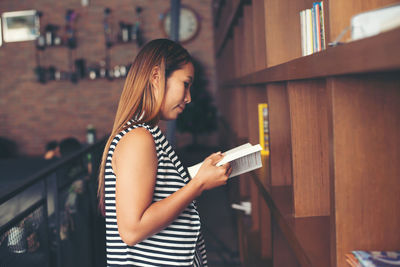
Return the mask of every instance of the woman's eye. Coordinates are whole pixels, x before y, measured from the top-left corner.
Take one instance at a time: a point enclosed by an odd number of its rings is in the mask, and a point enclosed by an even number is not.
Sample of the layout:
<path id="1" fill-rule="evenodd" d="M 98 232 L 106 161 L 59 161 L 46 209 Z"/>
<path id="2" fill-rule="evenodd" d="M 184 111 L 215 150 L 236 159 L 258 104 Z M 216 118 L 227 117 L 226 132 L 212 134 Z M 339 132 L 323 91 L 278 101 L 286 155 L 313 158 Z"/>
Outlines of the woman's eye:
<path id="1" fill-rule="evenodd" d="M 184 85 L 186 89 L 189 88 L 190 84 L 191 83 L 185 82 L 184 81 Z"/>

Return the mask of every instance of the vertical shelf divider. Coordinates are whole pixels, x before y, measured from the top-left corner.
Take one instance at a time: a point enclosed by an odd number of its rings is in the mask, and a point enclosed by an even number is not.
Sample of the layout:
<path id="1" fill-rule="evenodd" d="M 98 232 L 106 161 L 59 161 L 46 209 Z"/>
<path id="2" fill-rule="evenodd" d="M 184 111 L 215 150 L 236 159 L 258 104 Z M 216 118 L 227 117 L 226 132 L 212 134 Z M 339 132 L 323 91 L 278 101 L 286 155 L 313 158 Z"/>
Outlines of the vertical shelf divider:
<path id="1" fill-rule="evenodd" d="M 285 83 L 272 83 L 267 85 L 267 94 L 269 113 L 270 151 L 271 149 L 270 158 L 270 179 L 269 186 L 281 186 L 292 185 L 292 171 L 291 156 L 292 150 L 291 143 L 290 124 L 289 101 Z"/>
<path id="2" fill-rule="evenodd" d="M 292 149 L 293 183 L 294 217 L 318 216 L 326 216 L 330 214 L 329 183 L 329 168 L 328 153 L 329 143 L 327 125 L 328 127 L 327 98 L 326 94 L 325 79 L 319 80 L 288 82 L 288 91 L 290 115 L 291 127 Z"/>

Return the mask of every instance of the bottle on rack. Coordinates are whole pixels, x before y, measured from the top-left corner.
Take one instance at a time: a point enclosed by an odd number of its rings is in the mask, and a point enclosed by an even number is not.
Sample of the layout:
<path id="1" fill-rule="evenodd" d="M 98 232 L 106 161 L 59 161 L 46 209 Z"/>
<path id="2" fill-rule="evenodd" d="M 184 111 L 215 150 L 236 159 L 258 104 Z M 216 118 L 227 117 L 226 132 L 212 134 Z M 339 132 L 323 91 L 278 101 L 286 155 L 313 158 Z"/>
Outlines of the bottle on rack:
<path id="1" fill-rule="evenodd" d="M 87 133 L 86 135 L 87 139 L 87 143 L 90 145 L 95 143 L 96 139 L 96 131 L 93 125 L 91 124 L 90 123 L 87 127 Z"/>

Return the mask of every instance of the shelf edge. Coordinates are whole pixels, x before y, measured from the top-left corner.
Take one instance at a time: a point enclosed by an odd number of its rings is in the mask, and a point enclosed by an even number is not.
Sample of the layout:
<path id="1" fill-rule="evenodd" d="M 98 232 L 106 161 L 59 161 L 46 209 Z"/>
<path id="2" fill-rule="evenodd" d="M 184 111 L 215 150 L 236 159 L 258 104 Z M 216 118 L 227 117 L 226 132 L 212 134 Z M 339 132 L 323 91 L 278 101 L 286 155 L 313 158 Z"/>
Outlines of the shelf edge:
<path id="1" fill-rule="evenodd" d="M 282 81 L 297 80 L 352 74 L 400 70 L 400 52 L 398 48 L 400 41 L 400 29 L 396 29 L 375 36 L 337 46 L 338 47 L 331 47 L 326 50 L 307 56 L 302 57 L 243 76 L 239 78 L 221 82 L 222 88 L 228 88 L 238 86 L 256 85 Z"/>

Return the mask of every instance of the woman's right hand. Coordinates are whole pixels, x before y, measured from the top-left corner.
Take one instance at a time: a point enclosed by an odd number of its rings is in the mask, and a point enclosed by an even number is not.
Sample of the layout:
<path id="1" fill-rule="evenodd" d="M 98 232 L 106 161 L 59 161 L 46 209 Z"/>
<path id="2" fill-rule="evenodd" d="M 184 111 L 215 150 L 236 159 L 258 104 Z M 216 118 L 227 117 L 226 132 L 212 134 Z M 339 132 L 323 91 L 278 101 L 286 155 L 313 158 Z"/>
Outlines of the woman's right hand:
<path id="1" fill-rule="evenodd" d="M 198 172 L 195 177 L 195 179 L 202 183 L 202 191 L 211 189 L 226 184 L 228 178 L 232 171 L 231 164 L 227 163 L 219 167 L 215 165 L 224 157 L 221 152 L 217 152 L 212 154 L 205 159 Z"/>

